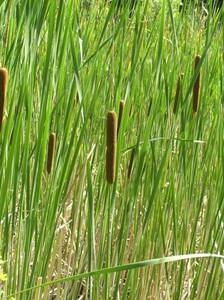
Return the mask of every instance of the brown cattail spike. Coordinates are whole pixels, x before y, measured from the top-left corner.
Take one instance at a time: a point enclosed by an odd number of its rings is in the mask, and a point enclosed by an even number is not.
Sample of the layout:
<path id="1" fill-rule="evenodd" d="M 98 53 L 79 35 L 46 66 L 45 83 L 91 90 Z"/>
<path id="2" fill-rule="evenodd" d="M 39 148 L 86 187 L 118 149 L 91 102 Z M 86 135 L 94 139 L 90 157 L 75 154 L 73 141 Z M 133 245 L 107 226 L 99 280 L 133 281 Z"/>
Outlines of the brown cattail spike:
<path id="1" fill-rule="evenodd" d="M 107 115 L 107 141 L 106 160 L 106 178 L 108 183 L 113 184 L 113 183 L 115 179 L 116 157 L 117 134 L 117 120 L 116 113 L 112 111 L 109 111 Z"/>
<path id="2" fill-rule="evenodd" d="M 1 130 L 3 122 L 5 110 L 6 95 L 7 85 L 8 77 L 8 73 L 7 69 L 3 68 L 0 68 L 0 130 Z"/>
<path id="3" fill-rule="evenodd" d="M 48 174 L 50 174 L 52 169 L 54 158 L 56 142 L 56 137 L 55 133 L 50 133 L 49 137 L 48 148 L 47 166 L 47 170 Z"/>
<path id="4" fill-rule="evenodd" d="M 119 133 L 119 131 L 121 123 L 124 110 L 125 102 L 122 100 L 120 101 L 119 110 L 118 124 L 117 131 L 117 136 Z"/>
<path id="5" fill-rule="evenodd" d="M 194 84 L 193 91 L 193 115 L 195 115 L 197 113 L 199 104 L 200 85 L 200 70 L 199 70 L 196 80 Z M 200 62 L 201 58 L 198 54 L 195 58 L 195 64 L 194 69 L 196 73 L 198 70 L 198 66 Z"/>
<path id="6" fill-rule="evenodd" d="M 173 109 L 173 113 L 176 114 L 178 106 L 179 100 L 181 96 L 182 92 L 182 84 L 184 75 L 183 73 L 181 74 L 180 75 L 177 82 L 176 92 L 175 97 Z"/>

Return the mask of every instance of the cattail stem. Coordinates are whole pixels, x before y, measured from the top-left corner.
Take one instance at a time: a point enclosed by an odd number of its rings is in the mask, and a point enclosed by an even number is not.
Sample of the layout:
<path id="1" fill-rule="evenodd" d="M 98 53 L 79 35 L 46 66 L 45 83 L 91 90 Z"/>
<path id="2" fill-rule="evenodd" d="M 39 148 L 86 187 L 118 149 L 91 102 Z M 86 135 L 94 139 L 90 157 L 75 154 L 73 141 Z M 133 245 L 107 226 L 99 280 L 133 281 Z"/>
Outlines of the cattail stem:
<path id="1" fill-rule="evenodd" d="M 113 184 L 115 179 L 116 159 L 116 154 L 117 134 L 117 119 L 116 114 L 114 111 L 110 111 L 107 115 L 107 141 L 106 160 L 106 177 L 107 181 L 109 184 Z"/>
<path id="2" fill-rule="evenodd" d="M 0 68 L 0 130 L 1 130 L 3 122 L 5 109 L 6 95 L 7 85 L 8 77 L 8 73 L 7 69 L 3 68 Z"/>
<path id="3" fill-rule="evenodd" d="M 123 115 L 125 103 L 122 99 L 120 102 L 119 109 L 118 123 L 117 130 L 117 136 L 118 136 L 121 123 Z"/>
<path id="4" fill-rule="evenodd" d="M 179 100 L 181 96 L 182 92 L 182 84 L 184 75 L 183 73 L 181 74 L 180 75 L 177 82 L 176 92 L 175 97 L 173 109 L 173 113 L 176 114 L 178 106 Z"/>
<path id="5" fill-rule="evenodd" d="M 47 170 L 48 174 L 50 174 L 53 166 L 54 157 L 55 151 L 56 141 L 56 137 L 55 133 L 50 133 L 49 137 L 48 148 L 47 166 Z"/>
<path id="6" fill-rule="evenodd" d="M 193 115 L 195 115 L 197 113 L 199 105 L 199 101 L 200 87 L 200 69 L 199 71 L 196 80 L 194 84 L 193 91 Z M 198 66 L 200 62 L 201 58 L 198 54 L 195 58 L 195 67 L 194 65 L 195 74 L 198 70 Z"/>

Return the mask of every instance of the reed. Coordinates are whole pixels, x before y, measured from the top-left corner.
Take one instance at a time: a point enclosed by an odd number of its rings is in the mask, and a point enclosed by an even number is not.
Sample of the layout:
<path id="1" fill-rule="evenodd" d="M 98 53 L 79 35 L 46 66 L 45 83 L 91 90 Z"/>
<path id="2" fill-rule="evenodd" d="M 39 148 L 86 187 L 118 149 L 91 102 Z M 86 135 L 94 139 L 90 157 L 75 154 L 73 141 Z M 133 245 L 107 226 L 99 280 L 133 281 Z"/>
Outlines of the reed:
<path id="1" fill-rule="evenodd" d="M 182 92 L 182 84 L 184 75 L 185 74 L 181 73 L 178 78 L 176 90 L 175 96 L 173 109 L 173 113 L 176 114 L 177 112 L 179 102 Z"/>
<path id="2" fill-rule="evenodd" d="M 199 71 L 196 80 L 194 84 L 193 91 L 193 115 L 195 115 L 197 113 L 199 105 L 200 89 L 200 69 Z M 198 70 L 198 66 L 200 62 L 201 58 L 198 54 L 195 58 L 195 63 L 194 67 L 195 75 Z"/>
<path id="3" fill-rule="evenodd" d="M 48 145 L 48 149 L 47 166 L 47 170 L 48 174 L 50 174 L 52 170 L 54 158 L 55 152 L 56 141 L 56 137 L 55 133 L 50 133 L 49 138 Z"/>
<path id="4" fill-rule="evenodd" d="M 117 137 L 119 133 L 119 132 L 122 119 L 124 110 L 125 103 L 122 99 L 120 102 L 119 109 L 118 123 L 117 130 Z"/>
<path id="5" fill-rule="evenodd" d="M 8 72 L 6 68 L 0 68 L 0 131 L 1 129 L 3 124 L 5 109 L 6 96 L 7 86 L 8 76 Z"/>
<path id="6" fill-rule="evenodd" d="M 117 134 L 117 117 L 115 112 L 114 111 L 110 111 L 107 115 L 107 141 L 106 160 L 106 177 L 107 181 L 109 184 L 113 184 L 115 179 L 116 163 L 116 154 Z"/>

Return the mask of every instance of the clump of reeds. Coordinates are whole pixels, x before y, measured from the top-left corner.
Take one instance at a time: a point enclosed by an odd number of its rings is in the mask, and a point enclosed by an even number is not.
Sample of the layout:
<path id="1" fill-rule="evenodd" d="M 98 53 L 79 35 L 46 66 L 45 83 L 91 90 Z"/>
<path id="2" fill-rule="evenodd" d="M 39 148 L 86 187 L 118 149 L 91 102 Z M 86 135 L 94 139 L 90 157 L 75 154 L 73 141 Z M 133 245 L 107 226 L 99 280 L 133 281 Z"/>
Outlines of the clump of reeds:
<path id="1" fill-rule="evenodd" d="M 184 75 L 185 74 L 181 73 L 178 78 L 176 90 L 175 96 L 173 109 L 173 113 L 176 114 L 178 107 L 179 102 L 182 92 L 182 84 Z"/>
<path id="2" fill-rule="evenodd" d="M 125 103 L 122 99 L 120 102 L 119 109 L 118 123 L 117 130 L 117 136 L 119 133 L 119 131 L 123 115 Z"/>
<path id="3" fill-rule="evenodd" d="M 107 181 L 109 184 L 113 184 L 115 179 L 116 163 L 116 155 L 117 135 L 117 117 L 115 112 L 114 111 L 110 111 L 107 115 L 107 141 L 106 160 L 106 177 Z"/>
<path id="4" fill-rule="evenodd" d="M 195 115 L 197 113 L 199 105 L 200 89 L 200 69 L 199 71 L 196 80 L 194 84 L 193 91 L 193 115 Z M 194 68 L 195 74 L 198 70 L 198 68 L 201 58 L 198 54 L 195 58 L 195 63 Z"/>
<path id="5" fill-rule="evenodd" d="M 47 170 L 48 174 L 50 174 L 53 166 L 54 157 L 55 153 L 56 140 L 56 136 L 55 133 L 50 133 L 49 138 L 48 144 L 48 148 L 47 165 Z"/>
<path id="6" fill-rule="evenodd" d="M 1 130 L 4 118 L 5 108 L 6 96 L 7 86 L 8 76 L 8 72 L 6 68 L 0 68 L 0 130 Z"/>

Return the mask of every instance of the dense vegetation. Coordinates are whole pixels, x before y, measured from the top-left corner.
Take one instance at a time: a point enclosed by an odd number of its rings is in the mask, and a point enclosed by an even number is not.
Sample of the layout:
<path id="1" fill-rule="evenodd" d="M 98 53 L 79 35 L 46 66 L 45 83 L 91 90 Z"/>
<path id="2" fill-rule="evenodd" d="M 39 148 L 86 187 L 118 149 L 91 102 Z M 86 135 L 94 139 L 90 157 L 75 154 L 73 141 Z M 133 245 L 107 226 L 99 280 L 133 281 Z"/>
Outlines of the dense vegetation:
<path id="1" fill-rule="evenodd" d="M 1 67 L 7 68 L 9 76 L 3 122 L 0 133 L 0 286 L 2 299 L 218 299 L 224 299 L 224 268 L 222 258 L 224 247 L 224 95 L 224 45 L 223 12 L 202 11 L 201 7 L 190 5 L 183 13 L 179 13 L 179 1 L 138 1 L 133 11 L 128 4 L 117 8 L 116 1 L 48 0 L 0 0 L 0 55 Z M 114 123 L 122 106 L 123 110 L 117 138 L 107 139 L 106 121 L 111 115 Z M 106 175 L 106 145 L 113 152 L 116 165 L 111 176 Z M 111 160 L 107 165 L 107 173 L 111 165 Z M 113 124 L 114 133 L 117 125 Z"/>

